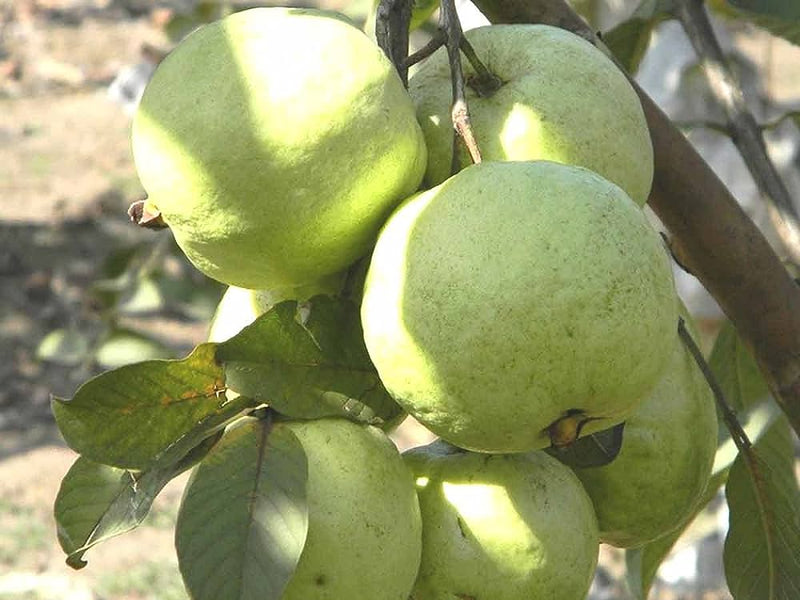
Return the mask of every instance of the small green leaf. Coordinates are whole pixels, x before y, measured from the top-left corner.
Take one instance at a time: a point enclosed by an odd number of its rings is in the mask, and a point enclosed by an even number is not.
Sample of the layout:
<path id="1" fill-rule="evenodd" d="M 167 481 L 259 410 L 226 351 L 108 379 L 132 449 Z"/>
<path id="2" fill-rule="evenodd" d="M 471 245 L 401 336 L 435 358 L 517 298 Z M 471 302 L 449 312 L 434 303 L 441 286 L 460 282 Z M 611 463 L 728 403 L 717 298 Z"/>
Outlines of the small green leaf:
<path id="1" fill-rule="evenodd" d="M 728 402 L 734 410 L 742 410 L 760 402 L 770 396 L 768 387 L 750 351 L 745 347 L 732 324 L 728 321 L 718 335 L 708 362 L 718 381 Z"/>
<path id="2" fill-rule="evenodd" d="M 287 416 L 307 419 L 328 416 L 340 416 L 377 425 L 396 421 L 403 411 L 384 388 L 365 348 L 357 304 L 346 300 L 317 295 L 305 304 L 291 301 L 278 304 L 238 334 L 218 347 L 217 359 L 224 364 L 229 388 L 254 399 L 269 404 L 277 411 Z"/>
<path id="3" fill-rule="evenodd" d="M 54 398 L 52 409 L 62 436 L 71 448 L 92 461 L 121 468 L 144 470 L 151 466 L 161 454 L 186 436 L 206 436 L 254 404 L 251 400 L 241 397 L 231 400 L 226 399 L 222 369 L 214 360 L 215 345 L 204 344 L 197 347 L 187 358 L 180 360 L 152 360 L 126 366 L 102 374 L 84 383 L 70 401 Z"/>
<path id="4" fill-rule="evenodd" d="M 136 315 L 154 313 L 163 310 L 166 305 L 166 299 L 157 279 L 150 276 L 139 276 L 129 291 L 122 297 L 118 306 L 118 310 L 121 314 Z"/>
<path id="5" fill-rule="evenodd" d="M 619 452 L 622 446 L 624 431 L 624 422 L 612 427 L 580 438 L 570 445 L 564 448 L 548 448 L 546 451 L 563 463 L 573 468 L 582 468 L 599 467 L 611 463 Z"/>
<path id="6" fill-rule="evenodd" d="M 603 34 L 603 41 L 615 57 L 628 73 L 636 73 L 650 42 L 651 35 L 657 23 L 654 19 L 631 18 Z"/>
<path id="7" fill-rule="evenodd" d="M 156 466 L 144 472 L 134 472 L 96 463 L 80 456 L 62 480 L 54 507 L 59 543 L 68 556 L 65 562 L 73 568 L 80 569 L 87 565 L 82 555 L 92 546 L 133 529 L 141 523 L 149 511 L 155 498 L 168 482 L 197 462 L 210 448 L 219 436 L 212 436 L 203 441 L 179 461 L 167 461 L 164 467 Z"/>
<path id="8" fill-rule="evenodd" d="M 727 18 L 752 24 L 764 29 L 774 35 L 782 38 L 796 45 L 800 45 L 800 4 L 794 0 L 708 0 L 708 5 L 718 14 Z"/>
<path id="9" fill-rule="evenodd" d="M 755 460 L 746 465 L 747 457 L 739 455 L 732 468 L 725 488 L 730 512 L 730 528 L 725 542 L 724 561 L 728 586 L 735 600 L 796 600 L 800 595 L 800 522 L 798 510 L 800 506 L 800 489 L 795 473 L 793 440 L 788 421 L 783 417 L 755 444 Z"/>
<path id="10" fill-rule="evenodd" d="M 279 600 L 297 565 L 304 546 L 308 527 L 308 509 L 306 496 L 307 460 L 301 444 L 288 428 L 272 428 L 271 422 L 248 418 L 228 432 L 201 463 L 190 480 L 180 509 L 176 530 L 176 546 L 181 572 L 193 600 Z"/>
<path id="11" fill-rule="evenodd" d="M 635 73 L 649 45 L 652 32 L 659 23 L 669 18 L 674 5 L 674 0 L 643 0 L 632 14 L 630 18 L 602 35 L 602 39 L 616 58 L 629 73 Z"/>
<path id="12" fill-rule="evenodd" d="M 172 358 L 172 351 L 158 341 L 140 333 L 126 329 L 115 329 L 95 351 L 95 361 L 102 367 L 106 369 L 112 369 L 144 360 Z"/>
<path id="13" fill-rule="evenodd" d="M 62 328 L 51 331 L 41 340 L 37 348 L 36 357 L 40 360 L 64 366 L 75 366 L 87 359 L 90 343 L 89 338 L 84 334 L 75 330 Z"/>
<path id="14" fill-rule="evenodd" d="M 761 15 L 773 17 L 786 20 L 796 20 L 800 19 L 800 4 L 795 0 L 726 0 L 727 3 L 736 9 L 742 10 Z"/>

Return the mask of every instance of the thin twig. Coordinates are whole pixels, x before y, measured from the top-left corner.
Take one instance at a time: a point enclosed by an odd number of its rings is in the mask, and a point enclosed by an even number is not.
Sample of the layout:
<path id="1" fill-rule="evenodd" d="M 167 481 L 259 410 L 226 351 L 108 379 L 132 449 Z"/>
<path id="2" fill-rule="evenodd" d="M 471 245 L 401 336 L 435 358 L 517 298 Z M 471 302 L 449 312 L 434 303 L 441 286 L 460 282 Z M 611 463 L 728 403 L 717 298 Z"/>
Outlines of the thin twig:
<path id="1" fill-rule="evenodd" d="M 749 438 L 736 417 L 734 412 L 725 398 L 722 390 L 714 374 L 685 325 L 684 319 L 679 317 L 678 331 L 681 339 L 700 369 L 714 396 L 724 422 L 739 453 L 739 456 L 750 476 L 755 501 L 758 506 L 758 514 L 761 525 L 765 532 L 770 532 L 767 543 L 769 547 L 766 552 L 771 553 L 771 539 L 775 536 L 774 524 L 769 517 L 771 504 L 770 495 L 765 486 L 765 479 L 761 461 Z"/>
<path id="2" fill-rule="evenodd" d="M 447 38 L 445 32 L 441 30 L 437 30 L 432 39 L 427 44 L 417 51 L 406 58 L 405 63 L 404 62 L 406 69 L 424 60 L 433 54 L 437 50 L 445 44 Z"/>
<path id="3" fill-rule="evenodd" d="M 730 67 L 713 29 L 707 13 L 701 0 L 678 0 L 675 5 L 675 13 L 692 44 L 700 60 L 712 94 L 717 102 L 725 111 L 732 140 L 741 154 L 760 191 L 770 205 L 779 236 L 789 254 L 795 262 L 800 262 L 800 219 L 789 192 L 768 154 L 762 130 L 747 106 L 740 83 Z"/>
<path id="4" fill-rule="evenodd" d="M 409 66 L 426 58 L 444 44 L 447 51 L 450 65 L 453 101 L 451 115 L 454 131 L 452 173 L 457 172 L 460 168 L 458 153 L 459 138 L 463 141 L 468 150 L 473 163 L 481 163 L 481 156 L 477 141 L 472 130 L 466 98 L 465 82 L 461 62 L 460 49 L 465 45 L 480 73 L 487 73 L 481 77 L 493 77 L 478 59 L 471 47 L 465 43 L 461 26 L 455 7 L 454 0 L 441 0 L 440 5 L 439 31 L 427 45 L 410 57 L 408 55 L 408 42 L 412 0 L 381 0 L 378 6 L 376 21 L 376 37 L 378 44 L 392 61 L 406 86 Z"/>
<path id="5" fill-rule="evenodd" d="M 465 83 L 461 61 L 460 51 L 463 34 L 455 6 L 454 0 L 441 0 L 439 29 L 445 32 L 447 38 L 445 43 L 450 65 L 453 103 L 451 113 L 453 125 L 467 148 L 473 163 L 477 164 L 482 161 L 481 154 L 471 126 L 470 117 L 466 99 Z M 453 149 L 453 173 L 457 170 L 458 160 L 457 141 Z"/>
<path id="6" fill-rule="evenodd" d="M 679 335 L 684 345 L 690 353 L 701 371 L 712 392 L 723 419 L 739 452 L 744 453 L 750 450 L 752 445 L 746 433 L 739 422 L 733 410 L 725 398 L 724 393 L 714 374 L 696 343 L 687 329 L 683 318 L 679 317 L 678 330 Z"/>

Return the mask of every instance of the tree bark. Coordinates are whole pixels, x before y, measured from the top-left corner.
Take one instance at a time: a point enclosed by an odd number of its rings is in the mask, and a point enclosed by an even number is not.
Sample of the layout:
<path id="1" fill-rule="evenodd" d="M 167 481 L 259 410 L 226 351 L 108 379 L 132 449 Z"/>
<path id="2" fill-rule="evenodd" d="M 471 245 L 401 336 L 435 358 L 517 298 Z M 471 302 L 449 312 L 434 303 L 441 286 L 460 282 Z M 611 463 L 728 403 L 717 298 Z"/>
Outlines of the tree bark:
<path id="1" fill-rule="evenodd" d="M 673 248 L 684 266 L 695 275 L 718 302 L 756 358 L 776 399 L 796 432 L 800 435 L 800 290 L 760 231 L 744 212 L 729 191 L 684 136 L 640 87 L 632 82 L 640 97 L 650 130 L 655 156 L 654 182 L 648 203 L 670 232 Z M 545 23 L 569 30 L 588 40 L 608 54 L 600 39 L 564 0 L 473 0 L 492 23 Z"/>

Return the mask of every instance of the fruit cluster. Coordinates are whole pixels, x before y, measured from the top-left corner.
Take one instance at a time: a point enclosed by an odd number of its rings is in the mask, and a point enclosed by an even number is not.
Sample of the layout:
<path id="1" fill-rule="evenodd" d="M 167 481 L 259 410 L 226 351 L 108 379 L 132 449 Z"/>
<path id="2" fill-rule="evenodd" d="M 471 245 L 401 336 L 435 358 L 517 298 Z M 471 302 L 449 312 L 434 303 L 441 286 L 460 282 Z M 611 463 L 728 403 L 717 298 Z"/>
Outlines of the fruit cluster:
<path id="1" fill-rule="evenodd" d="M 642 109 L 628 81 L 599 50 L 575 35 L 556 28 L 532 25 L 489 26 L 466 33 L 492 77 L 465 64 L 469 108 L 484 162 L 471 166 L 464 151 L 454 159 L 449 62 L 443 48 L 424 61 L 405 88 L 391 63 L 368 37 L 339 15 L 311 9 L 258 8 L 240 12 L 194 32 L 161 64 L 145 93 L 132 129 L 135 162 L 148 196 L 147 212 L 163 219 L 190 260 L 208 275 L 231 286 L 212 325 L 211 341 L 225 340 L 278 302 L 338 294 L 349 268 L 371 253 L 360 297 L 364 342 L 382 383 L 399 405 L 441 439 L 400 456 L 380 429 L 342 419 L 279 421 L 298 438 L 308 457 L 309 525 L 301 560 L 282 597 L 289 599 L 582 599 L 590 586 L 600 541 L 624 547 L 639 546 L 672 531 L 691 515 L 708 479 L 716 438 L 716 415 L 706 384 L 677 335 L 680 308 L 668 256 L 643 211 L 653 176 L 652 148 Z M 562 447 L 625 422 L 620 454 L 606 466 L 571 469 L 558 460 Z M 198 468 L 185 496 L 179 523 L 210 518 L 192 491 L 215 469 L 214 449 Z M 228 430 L 226 450 L 255 432 L 250 420 Z M 196 599 L 214 596 L 189 576 L 186 584 Z"/>

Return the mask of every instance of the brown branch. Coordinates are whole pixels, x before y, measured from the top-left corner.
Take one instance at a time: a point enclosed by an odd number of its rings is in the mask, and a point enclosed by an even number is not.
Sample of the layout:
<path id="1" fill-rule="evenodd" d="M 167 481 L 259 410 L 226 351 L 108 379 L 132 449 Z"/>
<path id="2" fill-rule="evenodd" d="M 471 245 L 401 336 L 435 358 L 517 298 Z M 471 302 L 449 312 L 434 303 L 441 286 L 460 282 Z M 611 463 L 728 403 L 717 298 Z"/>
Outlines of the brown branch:
<path id="1" fill-rule="evenodd" d="M 404 85 L 408 85 L 408 68 L 407 61 L 409 46 L 409 32 L 412 8 L 412 0 L 380 0 L 377 10 L 375 30 L 376 39 L 379 46 L 395 66 Z"/>
<path id="2" fill-rule="evenodd" d="M 800 222 L 790 194 L 768 154 L 762 131 L 746 104 L 741 87 L 730 67 L 716 36 L 701 0 L 679 0 L 675 7 L 675 12 L 699 58 L 707 79 L 712 95 L 725 112 L 728 121 L 727 126 L 732 140 L 742 156 L 755 182 L 771 208 L 770 212 L 782 243 L 794 262 L 800 262 Z"/>
<path id="3" fill-rule="evenodd" d="M 673 245 L 689 268 L 712 294 L 752 350 L 773 392 L 795 431 L 800 432 L 800 291 L 762 234 L 744 212 L 724 185 L 681 133 L 644 91 L 634 84 L 645 111 L 655 151 L 655 174 L 649 204 L 670 232 Z M 563 0 L 475 0 L 476 6 L 494 23 L 545 23 L 573 31 L 607 52 L 591 29 Z"/>

